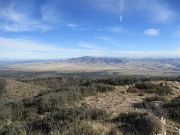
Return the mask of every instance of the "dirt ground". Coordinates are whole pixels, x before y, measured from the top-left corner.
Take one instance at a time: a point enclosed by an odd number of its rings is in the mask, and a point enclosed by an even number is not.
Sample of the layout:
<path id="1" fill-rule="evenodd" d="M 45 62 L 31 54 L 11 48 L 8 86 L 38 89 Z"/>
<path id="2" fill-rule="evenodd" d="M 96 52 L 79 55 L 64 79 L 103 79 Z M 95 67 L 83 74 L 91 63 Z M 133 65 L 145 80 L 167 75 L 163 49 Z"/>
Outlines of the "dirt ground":
<path id="1" fill-rule="evenodd" d="M 114 116 L 116 116 L 121 113 L 136 111 L 145 112 L 149 111 L 150 110 L 139 108 L 135 108 L 134 105 L 140 103 L 142 103 L 144 98 L 151 96 L 153 96 L 153 94 L 144 94 L 140 96 L 139 94 L 135 93 L 128 93 L 126 92 L 129 86 L 116 86 L 115 90 L 105 93 L 100 93 L 94 96 L 86 97 L 82 102 L 93 108 L 102 109 L 106 111 Z M 174 82 L 166 81 L 166 84 L 172 88 L 173 88 L 175 92 L 174 95 L 170 95 L 169 98 L 171 99 L 177 97 L 179 94 L 180 96 L 180 83 L 178 82 Z M 157 83 L 161 83 L 165 81 L 158 81 L 160 82 L 155 82 Z"/>
<path id="2" fill-rule="evenodd" d="M 144 96 L 138 96 L 138 94 L 130 93 L 126 93 L 127 88 L 126 87 L 118 86 L 115 90 L 110 92 L 104 93 L 100 93 L 94 96 L 92 96 L 85 98 L 83 102 L 87 104 L 89 106 L 93 108 L 101 109 L 105 110 L 109 113 L 114 115 L 115 116 L 122 112 L 127 112 L 136 110 L 137 111 L 144 111 L 146 110 L 134 108 L 133 105 L 137 103 L 139 103 L 143 101 Z"/>

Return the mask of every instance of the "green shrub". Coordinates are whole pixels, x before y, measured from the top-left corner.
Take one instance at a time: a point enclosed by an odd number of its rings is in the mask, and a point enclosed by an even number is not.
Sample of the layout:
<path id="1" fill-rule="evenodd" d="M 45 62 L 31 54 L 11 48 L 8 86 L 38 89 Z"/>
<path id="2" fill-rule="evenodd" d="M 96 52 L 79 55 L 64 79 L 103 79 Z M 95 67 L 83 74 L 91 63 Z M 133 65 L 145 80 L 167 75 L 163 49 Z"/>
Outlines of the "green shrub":
<path id="1" fill-rule="evenodd" d="M 31 131 L 40 131 L 45 134 L 47 134 L 53 132 L 57 127 L 58 131 L 55 132 L 61 133 L 65 131 L 66 129 L 69 133 L 70 130 L 77 130 L 72 128 L 73 123 L 77 123 L 81 121 L 87 121 L 91 120 L 96 121 L 104 121 L 107 116 L 108 116 L 104 111 L 91 109 L 79 107 L 76 108 L 62 108 L 57 111 L 49 113 L 49 114 L 42 119 L 35 119 L 30 123 L 28 124 L 28 128 L 31 129 L 33 130 Z M 68 128 L 70 127 L 71 129 Z M 78 130 L 80 130 L 79 128 Z"/>
<path id="2" fill-rule="evenodd" d="M 79 107 L 77 108 L 71 108 L 61 109 L 55 113 L 50 116 L 52 119 L 53 117 L 53 121 L 59 121 L 62 126 L 75 121 L 82 120 L 82 119 L 85 120 L 89 119 L 92 120 L 103 120 L 108 117 L 107 113 L 105 111 L 101 110 L 94 109 L 88 108 Z"/>
<path id="3" fill-rule="evenodd" d="M 62 135 L 74 135 L 72 134 L 77 135 L 103 135 L 107 134 L 107 128 L 100 123 L 98 122 L 87 120 L 85 121 L 78 121 L 71 124 L 67 127 L 66 127 L 62 133 Z"/>
<path id="4" fill-rule="evenodd" d="M 127 85 L 135 83 L 137 83 L 140 79 L 133 77 L 103 77 L 105 78 L 95 79 L 87 79 L 87 80 L 82 82 L 82 85 L 87 86 L 91 85 L 93 83 L 101 83 L 111 85 Z"/>
<path id="5" fill-rule="evenodd" d="M 11 120 L 13 116 L 11 115 L 13 115 L 12 112 L 11 108 L 7 106 L 2 106 L 1 104 L 0 109 L 0 127 L 1 125 L 3 122 L 3 121 L 10 120 Z"/>
<path id="6" fill-rule="evenodd" d="M 101 92 L 101 93 L 109 91 L 112 91 L 114 88 L 112 85 L 100 83 L 94 83 L 90 85 L 90 88 L 94 88 L 97 92 Z"/>
<path id="7" fill-rule="evenodd" d="M 24 125 L 22 124 L 24 123 L 16 122 L 15 123 L 11 123 L 7 125 L 5 125 L 1 128 L 0 129 L 0 135 L 27 135 L 27 133 Z"/>
<path id="8" fill-rule="evenodd" d="M 168 115 L 170 119 L 171 117 L 171 119 L 176 121 L 180 123 L 180 96 L 178 96 L 178 97 L 174 99 L 168 103 L 165 104 L 164 107 L 165 108 L 168 110 Z"/>
<path id="9" fill-rule="evenodd" d="M 124 123 L 119 125 L 119 128 L 125 132 L 126 133 L 130 132 L 130 134 L 141 135 L 146 135 L 144 134 L 152 135 L 157 134 L 162 132 L 162 124 L 159 118 L 155 117 L 155 116 L 144 113 L 132 112 L 128 113 L 125 113 L 121 114 L 114 120 L 117 124 L 122 123 Z"/>
<path id="10" fill-rule="evenodd" d="M 53 129 L 54 123 L 51 123 L 53 122 L 46 118 L 43 119 L 38 119 L 33 121 L 32 123 L 28 124 L 28 129 L 29 129 L 34 132 L 34 131 L 38 131 L 44 134 L 47 134 Z"/>
<path id="11" fill-rule="evenodd" d="M 0 95 L 4 93 L 4 91 L 5 93 L 4 88 L 6 84 L 6 81 L 4 79 L 0 79 Z"/>
<path id="12" fill-rule="evenodd" d="M 61 108 L 68 105 L 73 103 L 83 97 L 83 95 L 80 90 L 81 89 L 79 89 L 75 87 L 74 88 L 70 88 L 66 90 L 63 90 L 55 92 L 51 92 L 48 94 L 43 95 L 38 97 L 34 100 L 34 104 L 37 106 L 38 110 L 39 113 L 50 112 L 58 110 L 58 108 Z"/>
<path id="13" fill-rule="evenodd" d="M 17 102 L 12 102 L 7 105 L 7 106 L 11 108 L 12 112 L 12 121 L 19 121 L 23 120 L 23 116 L 22 118 L 23 114 L 24 108 L 23 102 L 19 101 Z"/>
<path id="14" fill-rule="evenodd" d="M 148 97 L 143 100 L 146 102 L 159 101 L 161 101 L 165 103 L 166 103 L 170 100 L 166 97 L 162 96 L 155 95 L 157 96 Z"/>
<path id="15" fill-rule="evenodd" d="M 156 84 L 154 84 L 150 82 L 142 82 L 140 83 L 135 84 L 135 86 L 131 88 L 128 89 L 128 93 L 129 92 L 137 93 L 135 92 L 144 93 L 152 93 L 156 94 L 164 96 L 163 95 L 173 94 L 172 93 L 173 90 L 169 87 L 167 86 L 163 86 Z"/>
<path id="16" fill-rule="evenodd" d="M 148 82 L 143 82 L 135 84 L 135 87 L 138 89 L 143 90 L 146 89 L 144 90 L 149 89 L 153 89 L 157 86 L 155 84 Z"/>

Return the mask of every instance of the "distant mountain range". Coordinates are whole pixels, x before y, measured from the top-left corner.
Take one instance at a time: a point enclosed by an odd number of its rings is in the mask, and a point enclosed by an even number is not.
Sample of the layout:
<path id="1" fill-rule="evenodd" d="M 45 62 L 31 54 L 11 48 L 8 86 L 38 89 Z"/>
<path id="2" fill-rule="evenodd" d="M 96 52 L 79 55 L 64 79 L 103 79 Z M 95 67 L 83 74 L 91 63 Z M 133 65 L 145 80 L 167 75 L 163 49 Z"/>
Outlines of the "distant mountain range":
<path id="1" fill-rule="evenodd" d="M 90 63 L 88 64 L 92 63 L 96 64 L 97 63 L 115 64 L 124 64 L 130 62 L 155 62 L 165 64 L 171 64 L 176 66 L 177 68 L 180 67 L 180 58 L 138 58 L 134 59 L 130 58 L 118 58 L 102 57 L 95 57 L 90 56 L 86 56 L 82 57 L 69 59 L 66 61 L 73 62 Z"/>
<path id="2" fill-rule="evenodd" d="M 175 64 L 180 63 L 180 58 L 133 58 L 135 59 L 129 58 L 122 58 L 106 57 L 98 57 L 88 56 L 85 56 L 76 58 L 63 59 L 41 60 L 6 60 L 8 61 L 4 60 L 0 60 L 0 65 L 4 65 L 21 64 L 35 63 L 48 62 L 74 62 L 91 63 L 99 63 L 116 64 L 120 64 L 132 61 L 136 61 L 153 62 L 170 63 Z"/>
<path id="3" fill-rule="evenodd" d="M 115 64 L 121 64 L 127 62 L 127 59 L 123 58 L 111 58 L 101 57 L 97 57 L 86 56 L 77 58 L 68 59 L 69 62 L 80 62 L 84 63 L 82 62 L 87 63 L 95 63 L 93 64 L 98 63 Z"/>
<path id="4" fill-rule="evenodd" d="M 117 58 L 99 57 L 83 56 L 85 57 L 73 58 L 69 59 L 43 60 L 20 61 L 7 61 L 0 62 L 0 77 L 3 76 L 26 76 L 27 74 L 32 76 L 36 76 L 37 74 L 41 76 L 46 76 L 57 75 L 67 73 L 81 73 L 85 74 L 86 73 L 90 74 L 92 72 L 109 74 L 130 75 L 139 75 L 162 76 L 160 75 L 167 76 L 172 76 L 170 75 L 180 76 L 180 58 L 142 58 L 137 59 L 123 58 Z"/>

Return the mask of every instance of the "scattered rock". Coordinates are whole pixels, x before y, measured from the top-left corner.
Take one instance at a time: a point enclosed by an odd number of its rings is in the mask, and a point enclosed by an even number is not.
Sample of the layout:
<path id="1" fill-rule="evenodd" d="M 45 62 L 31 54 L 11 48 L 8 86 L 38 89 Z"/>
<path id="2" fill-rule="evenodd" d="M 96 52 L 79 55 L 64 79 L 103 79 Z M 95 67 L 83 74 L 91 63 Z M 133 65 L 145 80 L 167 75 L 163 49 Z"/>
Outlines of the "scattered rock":
<path id="1" fill-rule="evenodd" d="M 151 102 L 145 102 L 145 108 L 148 109 L 152 110 L 154 114 L 160 117 L 161 119 L 161 117 L 166 115 L 167 111 L 166 113 L 166 109 L 165 111 L 162 106 L 163 106 L 164 102 L 163 104 L 163 101 L 153 101 Z"/>

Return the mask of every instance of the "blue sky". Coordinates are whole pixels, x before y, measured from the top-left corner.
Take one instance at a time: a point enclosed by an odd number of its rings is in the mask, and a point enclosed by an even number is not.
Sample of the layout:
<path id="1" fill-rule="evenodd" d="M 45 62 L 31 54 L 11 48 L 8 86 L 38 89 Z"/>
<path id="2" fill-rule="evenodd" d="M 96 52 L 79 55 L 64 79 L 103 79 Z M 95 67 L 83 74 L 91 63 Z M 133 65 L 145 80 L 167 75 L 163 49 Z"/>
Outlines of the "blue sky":
<path id="1" fill-rule="evenodd" d="M 0 59 L 46 59 L 67 58 L 83 56 L 120 57 L 180 57 L 180 15 L 179 17 L 180 9 L 180 0 L 0 0 Z"/>

